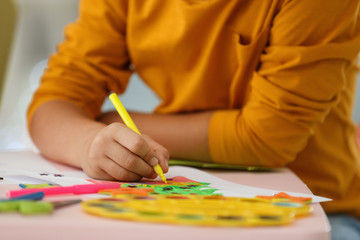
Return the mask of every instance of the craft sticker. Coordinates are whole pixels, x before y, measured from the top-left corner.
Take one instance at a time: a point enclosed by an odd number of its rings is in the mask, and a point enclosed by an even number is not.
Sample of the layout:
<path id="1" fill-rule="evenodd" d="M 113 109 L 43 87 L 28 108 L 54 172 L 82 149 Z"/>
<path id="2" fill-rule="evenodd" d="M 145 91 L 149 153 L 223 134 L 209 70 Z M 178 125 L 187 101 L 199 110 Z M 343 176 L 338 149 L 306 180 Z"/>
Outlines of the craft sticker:
<path id="1" fill-rule="evenodd" d="M 98 193 L 103 194 L 110 194 L 114 196 L 124 194 L 129 194 L 152 195 L 220 195 L 214 193 L 217 189 L 209 187 L 209 183 L 196 182 L 187 178 L 181 176 L 177 176 L 167 180 L 167 184 L 161 181 L 152 181 L 134 182 L 130 183 L 124 182 L 121 183 L 121 188 L 117 189 L 102 190 Z"/>

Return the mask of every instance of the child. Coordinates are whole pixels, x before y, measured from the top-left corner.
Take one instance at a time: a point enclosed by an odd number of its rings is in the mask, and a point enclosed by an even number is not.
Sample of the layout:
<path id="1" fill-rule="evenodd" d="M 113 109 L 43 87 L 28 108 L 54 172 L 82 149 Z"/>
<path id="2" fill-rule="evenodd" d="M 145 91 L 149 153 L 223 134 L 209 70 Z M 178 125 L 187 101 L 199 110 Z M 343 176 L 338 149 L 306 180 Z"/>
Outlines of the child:
<path id="1" fill-rule="evenodd" d="M 357 57 L 360 47 L 360 2 L 356 0 L 313 1 L 309 0 L 238 1 L 204 0 L 139 0 L 135 1 L 115 0 L 82 0 L 79 20 L 67 27 L 65 40 L 50 59 L 41 83 L 28 110 L 28 124 L 32 138 L 42 154 L 51 159 L 82 168 L 89 176 L 102 179 L 137 180 L 142 177 L 156 177 L 152 167 L 158 163 L 167 172 L 169 157 L 245 165 L 275 167 L 286 166 L 293 170 L 315 194 L 335 199 L 322 205 L 327 213 L 345 213 L 360 218 L 360 180 L 359 155 L 355 140 L 355 126 L 351 121 L 357 66 Z M 100 111 L 103 102 L 110 92 L 123 93 L 133 70 L 137 72 L 145 82 L 162 99 L 154 114 L 130 113 L 143 136 L 139 136 L 124 125 L 116 113 L 104 113 Z"/>

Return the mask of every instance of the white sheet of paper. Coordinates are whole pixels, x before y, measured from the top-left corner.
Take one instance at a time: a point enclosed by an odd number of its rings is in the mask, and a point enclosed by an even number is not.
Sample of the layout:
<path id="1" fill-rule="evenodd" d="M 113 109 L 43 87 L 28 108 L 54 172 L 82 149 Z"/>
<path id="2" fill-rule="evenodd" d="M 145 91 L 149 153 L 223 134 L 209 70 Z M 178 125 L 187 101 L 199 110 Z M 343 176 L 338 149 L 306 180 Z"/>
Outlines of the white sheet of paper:
<path id="1" fill-rule="evenodd" d="M 86 179 L 91 179 L 82 171 L 59 171 L 48 161 L 36 153 L 32 152 L 0 152 L 0 176 L 4 176 L 4 180 L 0 181 L 0 184 L 31 184 L 48 183 L 57 184 L 61 186 L 67 186 L 79 184 L 90 184 Z M 252 198 L 258 195 L 268 195 L 270 196 L 280 192 L 278 190 L 274 190 L 243 185 L 223 180 L 201 170 L 194 168 L 183 166 L 171 166 L 168 173 L 164 174 L 168 178 L 178 176 L 182 176 L 195 181 L 201 182 L 210 183 L 209 187 L 217 189 L 216 193 L 220 193 L 224 196 L 241 197 L 247 197 Z M 314 202 L 322 202 L 332 200 L 323 197 L 300 193 L 283 191 L 293 196 L 306 197 L 312 197 Z M 61 177 L 57 176 L 58 174 L 62 175 Z"/>
<path id="2" fill-rule="evenodd" d="M 32 171 L 10 170 L 0 170 L 0 174 L 5 179 L 0 182 L 2 184 L 39 184 L 46 183 L 53 184 L 61 186 L 70 186 L 80 184 L 88 184 L 91 183 L 85 179 L 89 179 L 89 177 L 76 177 L 70 176 L 65 173 L 58 172 L 47 172 L 49 171 L 44 172 Z"/>
<path id="3" fill-rule="evenodd" d="M 77 184 L 89 184 L 87 175 L 81 171 L 77 171 L 76 173 L 71 172 L 65 173 L 58 170 L 53 166 L 53 164 L 36 153 L 31 151 L 24 151 L 20 152 L 0 152 L 0 176 L 4 178 L 4 179 L 0 181 L 0 184 L 36 184 L 47 183 L 56 184 L 62 186 L 69 186 Z"/>
<path id="4" fill-rule="evenodd" d="M 171 166 L 168 173 L 165 174 L 166 178 L 171 178 L 177 176 L 182 176 L 195 181 L 199 182 L 203 182 L 210 183 L 209 187 L 213 188 L 218 189 L 215 193 L 219 193 L 224 196 L 233 197 L 241 197 L 252 198 L 258 195 L 266 195 L 271 196 L 275 194 L 279 193 L 279 190 L 275 190 L 253 187 L 230 182 L 216 177 L 201 170 L 194 168 L 182 166 Z M 283 191 L 291 196 L 298 197 L 312 197 L 314 202 L 319 202 L 330 201 L 331 199 L 318 196 L 301 193 Z"/>

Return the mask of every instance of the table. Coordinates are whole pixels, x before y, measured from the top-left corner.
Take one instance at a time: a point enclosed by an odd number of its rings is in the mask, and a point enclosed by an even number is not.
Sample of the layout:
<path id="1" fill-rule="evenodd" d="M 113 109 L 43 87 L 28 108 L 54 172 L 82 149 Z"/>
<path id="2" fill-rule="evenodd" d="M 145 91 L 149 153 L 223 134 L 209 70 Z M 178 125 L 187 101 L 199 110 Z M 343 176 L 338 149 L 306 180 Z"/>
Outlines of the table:
<path id="1" fill-rule="evenodd" d="M 209 240 L 216 239 L 244 239 L 248 240 L 255 239 L 286 239 L 297 240 L 310 239 L 323 240 L 330 239 L 330 227 L 325 213 L 319 203 L 313 203 L 313 212 L 311 216 L 299 219 L 289 226 L 271 227 L 237 228 L 198 227 L 163 224 L 144 223 L 102 218 L 90 215 L 82 211 L 80 205 L 75 205 L 60 209 L 51 215 L 29 216 L 24 216 L 14 213 L 0 214 L 0 230 L 1 238 L 6 240 L 25 239 L 47 240 L 66 239 L 84 239 L 88 240 L 97 239 L 167 239 L 175 240 L 194 239 L 205 239 Z M 219 178 L 241 184 L 273 189 L 311 194 L 311 192 L 307 187 L 293 172 L 288 169 L 280 169 L 270 172 L 252 172 L 220 170 L 205 170 Z M 30 162 L 42 158 L 33 152 L 0 152 L 0 171 L 2 162 L 9 158 L 24 158 L 28 157 Z M 9 184 L 0 184 L 0 197 L 4 197 L 7 190 L 12 189 L 17 186 Z M 80 171 L 60 164 L 50 163 L 60 171 L 67 170 Z"/>

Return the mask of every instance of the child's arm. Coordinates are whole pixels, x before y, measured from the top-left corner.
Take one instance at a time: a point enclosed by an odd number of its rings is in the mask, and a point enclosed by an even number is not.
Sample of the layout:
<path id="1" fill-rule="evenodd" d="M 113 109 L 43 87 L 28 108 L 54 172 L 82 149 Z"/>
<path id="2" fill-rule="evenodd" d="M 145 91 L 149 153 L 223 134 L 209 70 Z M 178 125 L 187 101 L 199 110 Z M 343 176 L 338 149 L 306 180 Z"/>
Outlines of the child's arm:
<path id="1" fill-rule="evenodd" d="M 43 155 L 48 158 L 77 167 L 81 167 L 90 177 L 101 179 L 132 181 L 140 179 L 142 177 L 154 178 L 156 175 L 152 167 L 159 163 L 166 173 L 168 169 L 168 151 L 150 138 L 146 136 L 141 136 L 131 130 L 121 123 L 116 123 L 108 125 L 98 122 L 90 118 L 83 109 L 69 102 L 58 100 L 45 103 L 37 109 L 31 121 L 30 130 L 31 137 Z"/>

